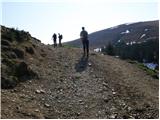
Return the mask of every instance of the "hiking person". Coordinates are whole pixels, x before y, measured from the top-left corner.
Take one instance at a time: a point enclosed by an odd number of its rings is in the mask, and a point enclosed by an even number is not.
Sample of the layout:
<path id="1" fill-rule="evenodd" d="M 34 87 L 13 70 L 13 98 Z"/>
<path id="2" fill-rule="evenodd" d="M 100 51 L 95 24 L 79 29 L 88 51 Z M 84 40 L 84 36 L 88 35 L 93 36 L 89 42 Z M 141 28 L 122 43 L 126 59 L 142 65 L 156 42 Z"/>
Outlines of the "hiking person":
<path id="1" fill-rule="evenodd" d="M 59 37 L 58 35 L 59 41 L 59 46 L 62 47 L 61 40 L 63 39 L 63 35 L 59 33 L 58 32 Z"/>
<path id="2" fill-rule="evenodd" d="M 57 35 L 54 33 L 52 37 L 54 45 L 55 48 L 57 45 L 57 40 L 56 42 L 57 38 Z"/>
<path id="3" fill-rule="evenodd" d="M 80 37 L 83 45 L 84 57 L 86 54 L 87 52 L 87 58 L 89 55 L 89 46 L 88 33 L 85 29 L 85 27 L 82 27 L 82 31 L 80 33 Z"/>

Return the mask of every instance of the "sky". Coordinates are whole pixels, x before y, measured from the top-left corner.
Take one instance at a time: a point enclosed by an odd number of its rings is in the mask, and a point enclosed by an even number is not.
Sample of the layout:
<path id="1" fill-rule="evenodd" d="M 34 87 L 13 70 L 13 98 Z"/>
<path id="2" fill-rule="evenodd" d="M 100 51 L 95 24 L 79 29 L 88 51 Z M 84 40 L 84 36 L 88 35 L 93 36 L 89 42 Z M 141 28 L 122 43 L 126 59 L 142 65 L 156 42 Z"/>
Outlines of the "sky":
<path id="1" fill-rule="evenodd" d="M 82 27 L 84 26 L 89 33 L 101 30 L 121 24 L 128 23 L 143 21 L 158 20 L 158 0 L 3 0 L 1 6 L 2 14 L 1 18 L 2 18 L 1 24 L 7 27 L 13 27 L 22 30 L 28 31 L 34 37 L 41 40 L 42 43 L 49 44 L 53 44 L 52 37 L 53 33 L 61 33 L 63 36 L 62 42 L 73 40 L 78 38 Z"/>

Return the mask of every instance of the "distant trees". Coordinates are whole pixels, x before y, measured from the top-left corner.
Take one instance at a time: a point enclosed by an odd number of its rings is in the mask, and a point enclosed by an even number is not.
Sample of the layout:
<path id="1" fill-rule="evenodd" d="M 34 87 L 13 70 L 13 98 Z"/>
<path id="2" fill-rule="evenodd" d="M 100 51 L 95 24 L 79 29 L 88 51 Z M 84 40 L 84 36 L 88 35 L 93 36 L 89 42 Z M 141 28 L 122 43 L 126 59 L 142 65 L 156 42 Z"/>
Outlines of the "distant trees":
<path id="1" fill-rule="evenodd" d="M 103 49 L 102 47 L 102 51 L 104 54 L 113 55 L 111 56 L 115 55 L 114 47 L 110 41 Z"/>
<path id="2" fill-rule="evenodd" d="M 153 62 L 158 63 L 159 61 L 159 41 L 157 40 L 149 40 L 151 41 L 144 42 L 140 44 L 136 44 L 128 45 L 122 44 L 124 45 L 120 44 L 116 45 L 116 50 L 115 50 L 117 55 L 118 55 L 124 59 L 127 59 L 136 60 L 140 62 Z"/>
<path id="3" fill-rule="evenodd" d="M 111 44 L 111 42 L 109 42 L 109 44 L 104 48 L 102 48 L 102 52 L 105 54 L 112 55 L 116 55 L 123 59 L 127 59 L 136 60 L 140 62 L 152 62 L 160 64 L 159 63 L 159 42 L 158 38 L 151 40 L 144 42 L 143 42 L 139 44 L 135 43 L 137 44 L 128 45 L 124 42 L 122 41 L 118 43 L 114 44 L 116 45 Z"/>

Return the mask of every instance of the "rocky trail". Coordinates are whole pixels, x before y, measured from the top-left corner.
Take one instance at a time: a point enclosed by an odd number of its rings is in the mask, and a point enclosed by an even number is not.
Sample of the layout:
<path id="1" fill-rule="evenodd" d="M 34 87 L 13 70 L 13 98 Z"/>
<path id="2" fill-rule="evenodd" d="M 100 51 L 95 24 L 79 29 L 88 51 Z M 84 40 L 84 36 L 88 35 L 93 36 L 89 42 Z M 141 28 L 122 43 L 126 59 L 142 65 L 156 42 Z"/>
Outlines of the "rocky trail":
<path id="1" fill-rule="evenodd" d="M 159 84 L 158 80 L 153 78 L 137 67 L 137 66 L 127 62 L 110 56 L 106 56 L 91 52 L 88 59 L 82 56 L 82 51 L 77 48 L 54 48 L 51 46 L 41 45 L 41 57 L 35 55 L 26 57 L 26 60 L 30 67 L 37 73 L 39 77 L 23 82 L 22 82 L 12 89 L 1 89 L 1 118 L 47 118 L 57 119 L 60 118 L 67 118 L 96 119 L 100 118 L 102 119 L 113 118 L 111 119 L 120 118 L 159 118 Z"/>

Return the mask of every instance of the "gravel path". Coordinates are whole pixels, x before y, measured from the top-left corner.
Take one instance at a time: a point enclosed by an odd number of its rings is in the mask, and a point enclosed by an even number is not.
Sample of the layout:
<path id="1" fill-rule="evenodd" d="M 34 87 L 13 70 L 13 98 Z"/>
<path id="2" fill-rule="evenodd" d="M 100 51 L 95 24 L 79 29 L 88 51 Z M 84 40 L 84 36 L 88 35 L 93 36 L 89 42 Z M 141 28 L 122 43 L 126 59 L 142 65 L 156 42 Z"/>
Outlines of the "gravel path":
<path id="1" fill-rule="evenodd" d="M 16 88 L 7 90 L 1 89 L 1 103 L 2 111 L 1 109 L 2 118 L 50 118 L 54 119 L 63 118 L 82 118 L 80 119 L 87 118 L 85 119 L 100 118 L 102 119 L 107 118 L 159 118 L 159 106 L 158 108 L 159 101 L 158 90 L 159 86 L 158 80 L 151 77 L 147 75 L 144 71 L 140 69 L 135 65 L 128 63 L 125 61 L 109 56 L 105 56 L 95 53 L 91 53 L 88 59 L 82 56 L 82 51 L 78 49 L 72 48 L 57 48 L 55 49 L 50 46 L 41 46 L 41 53 L 45 57 L 40 57 L 38 51 L 35 56 L 28 56 L 27 61 L 32 69 L 38 73 L 40 79 L 35 79 L 24 82 L 19 84 Z"/>

